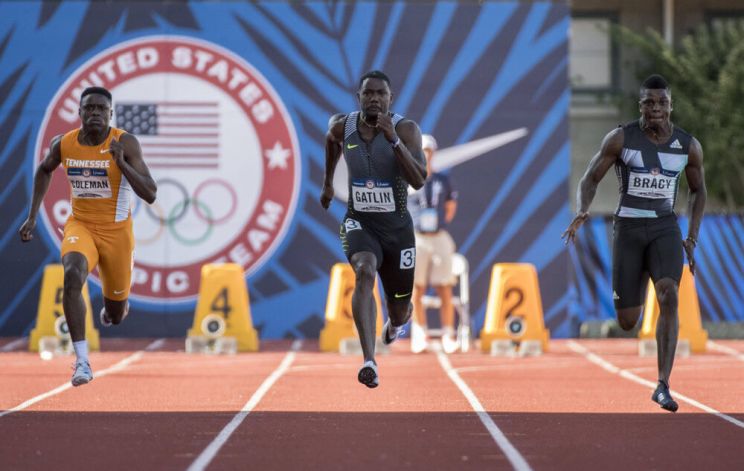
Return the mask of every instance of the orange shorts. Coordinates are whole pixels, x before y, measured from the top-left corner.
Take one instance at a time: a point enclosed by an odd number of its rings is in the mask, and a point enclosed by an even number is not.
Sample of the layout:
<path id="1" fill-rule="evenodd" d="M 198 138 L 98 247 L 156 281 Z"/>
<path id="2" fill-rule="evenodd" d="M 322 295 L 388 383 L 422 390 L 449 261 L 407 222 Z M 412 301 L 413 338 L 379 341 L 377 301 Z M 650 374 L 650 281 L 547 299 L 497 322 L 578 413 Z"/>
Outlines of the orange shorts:
<path id="1" fill-rule="evenodd" d="M 71 252 L 78 252 L 84 255 L 87 260 L 89 274 L 98 266 L 104 296 L 111 300 L 121 301 L 127 299 L 130 293 L 131 281 L 134 259 L 134 240 L 132 218 L 122 222 L 106 224 L 87 223 L 77 220 L 71 215 L 64 226 L 64 236 L 61 247 L 61 257 Z"/>

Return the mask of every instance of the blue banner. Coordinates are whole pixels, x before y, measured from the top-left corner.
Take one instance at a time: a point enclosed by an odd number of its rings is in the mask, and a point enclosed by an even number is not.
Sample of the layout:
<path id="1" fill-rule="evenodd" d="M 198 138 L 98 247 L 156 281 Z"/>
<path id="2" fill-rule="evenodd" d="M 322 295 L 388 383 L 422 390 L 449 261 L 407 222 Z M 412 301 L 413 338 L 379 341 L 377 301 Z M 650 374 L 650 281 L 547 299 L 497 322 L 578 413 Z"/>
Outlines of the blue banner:
<path id="1" fill-rule="evenodd" d="M 451 227 L 459 251 L 470 260 L 472 308 L 477 330 L 483 323 L 491 266 L 499 262 L 530 262 L 537 266 L 546 321 L 554 336 L 574 335 L 569 309 L 569 258 L 558 236 L 569 222 L 568 193 L 569 168 L 567 50 L 569 8 L 550 2 L 420 3 L 394 2 L 26 2 L 0 2 L 0 258 L 5 276 L 0 291 L 0 335 L 24 335 L 33 327 L 43 266 L 59 261 L 59 231 L 70 211 L 67 183 L 57 173 L 42 206 L 34 242 L 22 244 L 17 232 L 27 214 L 34 172 L 54 136 L 78 127 L 77 105 L 83 87 L 102 84 L 114 95 L 114 123 L 139 136 L 145 159 L 159 185 L 158 200 L 151 207 L 140 201 L 133 209 L 137 247 L 131 299 L 132 315 L 109 336 L 183 336 L 192 321 L 201 264 L 227 260 L 244 266 L 254 322 L 263 338 L 317 337 L 323 323 L 330 267 L 344 258 L 337 231 L 346 206 L 340 199 L 326 213 L 318 202 L 323 177 L 325 132 L 330 115 L 357 110 L 358 77 L 372 69 L 384 70 L 391 79 L 394 111 L 412 119 L 438 140 L 440 169 L 447 172 L 460 195 L 458 213 Z M 93 306 L 101 306 L 101 291 L 96 272 L 90 282 Z"/>

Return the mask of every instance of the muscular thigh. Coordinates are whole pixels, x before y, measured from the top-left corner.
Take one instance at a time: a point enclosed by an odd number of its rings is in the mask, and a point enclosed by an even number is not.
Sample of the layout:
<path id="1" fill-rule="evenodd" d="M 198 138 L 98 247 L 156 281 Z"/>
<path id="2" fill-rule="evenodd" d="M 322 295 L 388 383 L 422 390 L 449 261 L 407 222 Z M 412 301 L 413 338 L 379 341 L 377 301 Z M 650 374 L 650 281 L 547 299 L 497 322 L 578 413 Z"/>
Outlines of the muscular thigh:
<path id="1" fill-rule="evenodd" d="M 682 273 L 684 261 L 684 257 L 681 232 L 675 220 L 667 219 L 654 226 L 650 232 L 652 239 L 649 244 L 646 251 L 646 265 L 653 281 L 656 282 L 665 278 L 670 278 L 679 283 Z"/>
<path id="2" fill-rule="evenodd" d="M 92 272 L 99 262 L 99 253 L 95 242 L 93 233 L 89 227 L 84 223 L 72 217 L 69 217 L 64 227 L 63 239 L 61 244 L 60 253 L 62 259 L 66 254 L 73 252 L 81 253 L 87 259 L 88 272 Z"/>
<path id="3" fill-rule="evenodd" d="M 408 303 L 411 298 L 413 288 L 416 260 L 416 243 L 412 224 L 385 235 L 382 240 L 383 258 L 381 266 L 378 270 L 388 302 L 393 303 Z"/>
<path id="4" fill-rule="evenodd" d="M 110 300 L 119 301 L 127 299 L 130 291 L 134 252 L 134 236 L 130 219 L 127 223 L 121 223 L 96 231 L 96 240 L 100 255 L 99 270 L 104 296 Z"/>
<path id="5" fill-rule="evenodd" d="M 379 269 L 383 256 L 383 252 L 380 242 L 376 236 L 366 228 L 357 220 L 346 217 L 343 221 L 340 228 L 340 238 L 342 243 L 342 247 L 347 258 L 350 262 L 353 255 L 360 252 L 370 252 L 374 254 L 377 260 L 378 265 L 375 269 Z"/>
<path id="6" fill-rule="evenodd" d="M 648 273 L 645 265 L 645 252 L 646 246 L 645 229 L 641 224 L 637 224 L 633 221 L 625 221 L 621 220 L 614 223 L 613 251 L 613 297 L 615 308 L 618 310 L 642 305 L 645 295 L 646 284 L 648 279 Z"/>

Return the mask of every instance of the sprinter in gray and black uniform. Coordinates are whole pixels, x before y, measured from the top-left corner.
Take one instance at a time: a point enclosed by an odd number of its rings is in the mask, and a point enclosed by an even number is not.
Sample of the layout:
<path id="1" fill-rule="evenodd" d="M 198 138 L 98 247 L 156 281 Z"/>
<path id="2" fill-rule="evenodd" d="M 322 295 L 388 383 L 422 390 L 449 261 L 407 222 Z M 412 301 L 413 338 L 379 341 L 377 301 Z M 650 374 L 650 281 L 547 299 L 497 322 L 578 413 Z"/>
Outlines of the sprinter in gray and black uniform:
<path id="1" fill-rule="evenodd" d="M 652 75 L 641 85 L 639 105 L 642 118 L 613 130 L 604 139 L 599 153 L 595 155 L 581 181 L 577 193 L 577 214 L 563 235 L 567 243 L 574 240 L 576 232 L 588 216 L 588 209 L 599 183 L 611 166 L 615 166 L 620 186 L 620 201 L 615 214 L 613 252 L 613 297 L 619 323 L 624 330 L 631 330 L 639 320 L 649 277 L 653 280 L 660 309 L 656 332 L 658 351 L 658 385 L 651 398 L 663 408 L 673 412 L 679 408 L 669 392 L 669 379 L 676 349 L 678 330 L 678 288 L 683 269 L 683 249 L 687 255 L 691 274 L 695 271 L 694 251 L 706 200 L 702 149 L 698 140 L 671 123 L 671 92 L 665 79 L 658 75 Z M 688 211 L 689 223 L 687 238 L 683 241 L 674 210 L 678 185 L 683 170 L 690 190 Z"/>
<path id="2" fill-rule="evenodd" d="M 331 116 L 326 137 L 326 166 L 324 183 L 320 200 L 323 207 L 327 209 L 334 195 L 332 183 L 335 168 L 343 151 L 349 171 L 349 199 L 347 212 L 341 226 L 341 239 L 345 253 L 357 276 L 352 301 L 352 309 L 364 356 L 364 363 L 358 374 L 358 380 L 370 388 L 376 387 L 379 383 L 376 363 L 374 359 L 376 316 L 373 292 L 375 273 L 379 273 L 384 288 L 389 316 L 382 333 L 383 343 L 388 344 L 395 340 L 410 317 L 415 263 L 415 240 L 412 220 L 407 208 L 407 194 L 408 184 L 417 189 L 423 186 L 426 176 L 426 165 L 421 146 L 421 134 L 417 123 L 389 111 L 393 96 L 388 77 L 380 71 L 371 71 L 361 77 L 357 94 L 361 111 Z"/>

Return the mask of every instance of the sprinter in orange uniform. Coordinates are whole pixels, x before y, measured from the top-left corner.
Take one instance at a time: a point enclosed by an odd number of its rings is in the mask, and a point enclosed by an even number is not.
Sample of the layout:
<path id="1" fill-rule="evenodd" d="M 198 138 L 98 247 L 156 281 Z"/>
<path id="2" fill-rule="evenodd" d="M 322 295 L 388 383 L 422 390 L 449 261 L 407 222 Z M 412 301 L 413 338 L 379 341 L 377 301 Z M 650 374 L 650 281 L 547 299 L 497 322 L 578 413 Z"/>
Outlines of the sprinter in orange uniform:
<path id="1" fill-rule="evenodd" d="M 98 265 L 103 288 L 104 306 L 100 313 L 101 325 L 119 324 L 127 314 L 133 264 L 134 238 L 132 229 L 131 204 L 132 191 L 151 205 L 155 200 L 157 187 L 143 159 L 140 145 L 136 137 L 109 125 L 112 114 L 112 95 L 103 87 L 89 87 L 82 92 L 79 111 L 82 127 L 52 139 L 48 153 L 37 169 L 34 178 L 32 199 L 28 217 L 19 230 L 22 241 L 26 242 L 32 239 L 39 207 L 49 187 L 54 170 L 62 164 L 70 184 L 72 212 L 65 225 L 61 253 L 64 270 L 63 308 L 76 356 L 72 385 L 77 386 L 88 383 L 93 377 L 88 358 L 88 346 L 85 337 L 85 306 L 82 294 L 82 288 L 90 272 Z"/>

